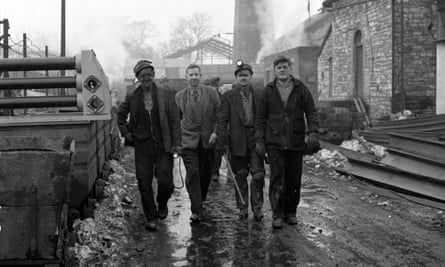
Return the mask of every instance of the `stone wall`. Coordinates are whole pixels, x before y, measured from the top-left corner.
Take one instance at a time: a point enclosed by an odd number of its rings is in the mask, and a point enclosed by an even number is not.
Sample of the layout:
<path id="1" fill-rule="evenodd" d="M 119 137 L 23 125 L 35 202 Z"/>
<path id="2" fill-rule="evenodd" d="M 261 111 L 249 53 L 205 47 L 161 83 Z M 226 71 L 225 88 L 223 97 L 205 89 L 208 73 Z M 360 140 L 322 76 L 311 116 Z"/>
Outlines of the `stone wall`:
<path id="1" fill-rule="evenodd" d="M 425 0 L 412 0 L 408 1 L 394 0 L 394 7 L 393 27 L 394 61 L 393 74 L 394 72 L 393 92 L 394 96 L 393 101 L 393 112 L 399 112 L 404 108 L 413 111 L 415 115 L 431 114 L 435 114 L 436 107 L 435 103 L 436 87 L 436 55 L 437 9 L 435 5 L 435 1 Z M 400 15 L 403 9 L 403 17 Z M 399 71 L 403 68 L 403 72 Z"/>
<path id="2" fill-rule="evenodd" d="M 363 47 L 364 83 L 363 91 L 360 95 L 368 106 L 371 117 L 378 118 L 389 113 L 395 113 L 407 108 L 417 115 L 430 114 L 435 114 L 436 66 L 436 43 L 434 39 L 437 25 L 437 14 L 436 1 L 424 0 L 377 0 L 364 3 L 351 0 L 339 0 L 333 2 L 332 11 L 332 30 L 322 49 L 318 62 L 318 89 L 320 93 L 320 100 L 340 100 L 349 99 L 354 96 L 354 56 L 353 49 L 355 32 L 361 31 Z M 329 90 L 329 61 L 330 57 L 332 61 L 332 91 Z M 403 3 L 403 16 L 401 16 Z"/>
<path id="3" fill-rule="evenodd" d="M 392 37 L 391 21 L 392 15 L 391 0 L 377 0 L 359 4 L 353 0 L 340 0 L 333 3 L 332 16 L 332 27 L 331 32 L 322 49 L 318 62 L 318 89 L 320 93 L 320 100 L 345 100 L 354 97 L 355 76 L 354 71 L 354 37 L 357 31 L 361 31 L 363 50 L 363 91 L 357 94 L 362 97 L 367 106 L 372 117 L 379 117 L 383 114 L 391 111 L 392 82 Z M 330 57 L 332 61 L 332 91 L 329 90 L 329 61 Z"/>

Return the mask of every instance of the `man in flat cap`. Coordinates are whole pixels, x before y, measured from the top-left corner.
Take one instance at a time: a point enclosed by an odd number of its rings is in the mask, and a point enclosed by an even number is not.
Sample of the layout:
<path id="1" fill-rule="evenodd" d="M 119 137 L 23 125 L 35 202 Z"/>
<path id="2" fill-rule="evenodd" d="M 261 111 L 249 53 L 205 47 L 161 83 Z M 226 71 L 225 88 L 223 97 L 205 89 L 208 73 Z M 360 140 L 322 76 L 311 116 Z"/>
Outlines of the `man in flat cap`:
<path id="1" fill-rule="evenodd" d="M 186 188 L 190 198 L 192 214 L 190 218 L 192 224 L 200 221 L 203 209 L 203 203 L 206 199 L 211 177 L 211 165 L 213 158 L 214 146 L 217 139 L 216 128 L 216 113 L 220 103 L 218 95 L 215 88 L 201 84 L 200 80 L 202 76 L 200 66 L 191 63 L 186 69 L 186 78 L 188 82 L 188 87 L 178 92 L 175 97 L 177 105 L 182 115 L 182 146 L 183 150 L 182 157 L 186 170 Z"/>
<path id="2" fill-rule="evenodd" d="M 136 175 L 141 196 L 142 207 L 147 220 L 146 226 L 147 230 L 157 230 L 157 219 L 165 219 L 168 213 L 167 203 L 174 189 L 173 180 L 173 160 L 172 153 L 179 152 L 181 147 L 180 119 L 178 110 L 174 100 L 174 92 L 154 84 L 155 69 L 149 60 L 140 60 L 134 67 L 134 73 L 137 79 L 136 88 L 132 94 L 128 94 L 124 102 L 118 108 L 118 124 L 121 135 L 130 141 L 134 142 Z M 158 181 L 157 198 L 155 203 L 152 187 L 153 173 Z M 126 121 L 129 113 L 129 122 Z"/>
<path id="3" fill-rule="evenodd" d="M 233 88 L 223 94 L 221 101 L 221 106 L 218 113 L 218 137 L 219 135 L 218 147 L 224 147 L 228 144 L 230 158 L 229 160 L 242 196 L 243 202 L 235 191 L 237 206 L 239 209 L 239 219 L 248 219 L 248 203 L 249 198 L 248 189 L 248 182 L 247 178 L 250 172 L 252 177 L 250 185 L 250 200 L 253 217 L 256 221 L 261 221 L 264 217 L 262 212 L 264 179 L 265 175 L 263 155 L 256 152 L 255 145 L 255 131 L 254 127 L 255 123 L 256 108 L 260 104 L 261 94 L 261 89 L 253 88 L 251 82 L 253 71 L 250 65 L 239 62 L 234 73 L 236 80 Z"/>

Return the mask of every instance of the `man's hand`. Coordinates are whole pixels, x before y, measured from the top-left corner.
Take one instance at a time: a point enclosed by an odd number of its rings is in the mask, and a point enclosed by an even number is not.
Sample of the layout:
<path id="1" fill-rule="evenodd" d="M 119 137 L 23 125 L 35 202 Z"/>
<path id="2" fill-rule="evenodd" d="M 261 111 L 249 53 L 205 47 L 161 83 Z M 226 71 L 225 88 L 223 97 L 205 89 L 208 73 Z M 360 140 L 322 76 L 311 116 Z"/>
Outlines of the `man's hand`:
<path id="1" fill-rule="evenodd" d="M 317 152 L 321 149 L 319 142 L 319 134 L 316 132 L 310 132 L 308 136 L 307 145 L 306 149 L 305 154 L 311 155 Z"/>
<path id="2" fill-rule="evenodd" d="M 255 150 L 256 148 L 256 153 L 262 157 L 266 156 L 265 155 L 265 147 L 263 143 L 261 142 L 257 142 L 256 145 Z"/>
<path id="3" fill-rule="evenodd" d="M 133 142 L 134 141 L 133 136 L 133 134 L 132 133 L 128 133 L 125 138 L 128 139 L 128 140 Z"/>
<path id="4" fill-rule="evenodd" d="M 209 140 L 209 144 L 212 145 L 216 142 L 217 138 L 217 134 L 213 132 L 210 136 Z"/>
<path id="5" fill-rule="evenodd" d="M 124 146 L 129 146 L 134 147 L 135 145 L 133 135 L 132 133 L 128 133 L 125 137 L 124 142 Z"/>

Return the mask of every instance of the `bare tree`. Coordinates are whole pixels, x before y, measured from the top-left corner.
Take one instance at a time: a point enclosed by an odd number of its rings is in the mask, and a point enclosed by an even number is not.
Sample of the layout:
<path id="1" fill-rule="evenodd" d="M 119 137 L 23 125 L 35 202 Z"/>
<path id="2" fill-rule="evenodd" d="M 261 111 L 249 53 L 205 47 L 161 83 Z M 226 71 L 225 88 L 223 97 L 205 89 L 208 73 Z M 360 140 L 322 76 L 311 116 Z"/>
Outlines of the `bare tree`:
<path id="1" fill-rule="evenodd" d="M 212 20 L 211 16 L 207 13 L 200 12 L 196 12 L 189 17 L 184 17 L 178 18 L 172 31 L 170 35 L 170 38 L 163 46 L 164 51 L 161 51 L 164 55 L 175 52 L 179 50 L 191 47 L 206 39 L 210 37 L 213 30 Z M 195 62 L 197 60 L 200 54 L 196 54 Z M 192 57 L 191 53 L 189 56 Z"/>
<path id="2" fill-rule="evenodd" d="M 126 33 L 123 43 L 129 53 L 130 57 L 135 58 L 155 58 L 155 52 L 153 48 L 150 44 L 150 38 L 156 37 L 157 31 L 155 27 L 149 20 L 140 20 L 138 21 L 134 21 L 127 24 L 125 33 Z"/>

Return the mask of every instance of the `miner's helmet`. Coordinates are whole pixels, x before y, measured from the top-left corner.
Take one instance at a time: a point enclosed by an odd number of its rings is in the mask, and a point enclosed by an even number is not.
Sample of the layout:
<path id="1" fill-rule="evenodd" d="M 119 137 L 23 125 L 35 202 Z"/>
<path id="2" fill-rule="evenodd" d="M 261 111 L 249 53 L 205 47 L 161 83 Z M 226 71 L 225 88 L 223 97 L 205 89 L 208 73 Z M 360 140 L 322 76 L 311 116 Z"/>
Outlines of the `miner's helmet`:
<path id="1" fill-rule="evenodd" d="M 253 75 L 253 71 L 252 67 L 248 64 L 244 63 L 241 59 L 238 59 L 236 62 L 236 68 L 234 74 L 236 76 L 238 72 L 245 70 L 248 70 L 251 74 L 252 75 Z"/>

